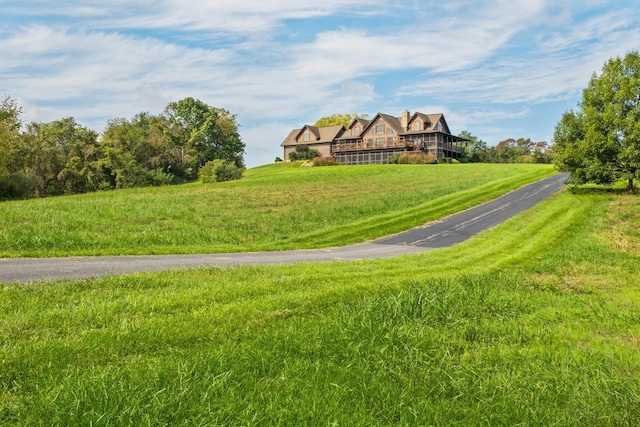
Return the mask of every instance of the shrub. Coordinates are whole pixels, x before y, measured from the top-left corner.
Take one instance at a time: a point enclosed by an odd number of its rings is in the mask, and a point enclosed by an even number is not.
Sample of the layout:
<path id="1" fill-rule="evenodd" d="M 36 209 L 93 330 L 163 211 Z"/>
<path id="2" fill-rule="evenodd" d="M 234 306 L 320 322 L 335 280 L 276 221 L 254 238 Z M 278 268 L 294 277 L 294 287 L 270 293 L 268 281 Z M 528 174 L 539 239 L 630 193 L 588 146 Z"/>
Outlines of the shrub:
<path id="1" fill-rule="evenodd" d="M 175 177 L 172 173 L 164 172 L 162 168 L 158 168 L 149 172 L 148 173 L 148 178 L 151 185 L 157 186 L 166 185 L 170 185 L 175 183 Z"/>
<path id="2" fill-rule="evenodd" d="M 398 164 L 431 164 L 436 163 L 435 157 L 430 153 L 419 152 L 417 153 L 405 153 L 399 156 L 398 160 Z"/>
<path id="3" fill-rule="evenodd" d="M 240 179 L 244 172 L 244 168 L 237 167 L 236 165 L 225 160 L 218 159 L 208 162 L 199 170 L 199 177 L 202 183 L 220 182 Z"/>
<path id="4" fill-rule="evenodd" d="M 38 180 L 35 175 L 20 172 L 9 175 L 6 179 L 2 180 L 0 178 L 0 200 L 11 199 L 22 199 L 36 196 L 38 192 Z"/>
<path id="5" fill-rule="evenodd" d="M 328 156 L 318 156 L 313 159 L 313 166 L 333 166 L 340 165 L 340 162 L 335 159 L 334 157 Z"/>
<path id="6" fill-rule="evenodd" d="M 388 164 L 398 164 L 399 162 L 400 155 L 401 154 L 397 153 L 392 156 L 388 158 Z"/>
<path id="7" fill-rule="evenodd" d="M 438 159 L 438 163 L 441 164 L 458 164 L 461 162 L 456 159 L 448 157 L 446 157 Z"/>
<path id="8" fill-rule="evenodd" d="M 280 157 L 276 157 L 275 159 L 275 163 L 279 163 L 283 161 Z"/>

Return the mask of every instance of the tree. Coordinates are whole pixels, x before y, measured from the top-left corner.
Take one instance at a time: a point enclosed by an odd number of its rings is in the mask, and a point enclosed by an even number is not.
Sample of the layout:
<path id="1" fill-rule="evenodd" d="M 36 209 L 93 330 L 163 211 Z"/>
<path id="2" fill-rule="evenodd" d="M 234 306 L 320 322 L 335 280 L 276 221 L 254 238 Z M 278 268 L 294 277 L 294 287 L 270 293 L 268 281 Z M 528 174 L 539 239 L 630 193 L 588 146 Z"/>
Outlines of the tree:
<path id="1" fill-rule="evenodd" d="M 606 62 L 600 75 L 594 73 L 588 85 L 583 91 L 582 98 L 577 111 L 570 110 L 564 113 L 554 132 L 554 149 L 555 163 L 561 171 L 570 172 L 570 182 L 577 184 L 593 183 L 609 185 L 625 178 L 628 183 L 627 188 L 631 193 L 634 188 L 634 179 L 640 178 L 640 56 L 637 51 L 629 52 L 624 58 L 617 57 Z"/>
<path id="2" fill-rule="evenodd" d="M 337 126 L 342 125 L 345 129 L 348 128 L 352 121 L 358 118 L 367 119 L 369 115 L 365 114 L 352 113 L 354 114 L 334 114 L 330 116 L 324 117 L 315 122 L 314 126 L 318 127 L 322 127 Z"/>
<path id="3" fill-rule="evenodd" d="M 20 130 L 22 126 L 22 122 L 20 117 L 22 113 L 22 109 L 15 100 L 8 96 L 4 96 L 0 101 L 0 199 L 8 198 L 16 196 L 23 196 L 23 194 L 16 194 L 14 182 L 17 174 L 21 172 L 23 156 L 21 154 L 21 135 Z"/>
<path id="4" fill-rule="evenodd" d="M 488 159 L 487 155 L 488 147 L 487 143 L 476 136 L 465 130 L 458 135 L 458 136 L 469 141 L 465 144 L 467 144 L 464 150 L 464 157 L 468 159 L 468 161 L 473 162 L 486 162 Z"/>
<path id="5" fill-rule="evenodd" d="M 100 168 L 97 162 L 99 156 L 98 151 L 97 133 L 77 124 L 74 118 L 70 117 L 47 123 L 30 123 L 27 127 L 27 131 L 24 137 L 27 145 L 26 163 L 25 167 L 26 171 L 37 179 L 39 193 L 49 195 L 80 193 L 97 189 L 102 181 Z"/>
<path id="6" fill-rule="evenodd" d="M 131 119 L 115 119 L 109 122 L 103 134 L 101 145 L 102 156 L 101 161 L 107 180 L 104 187 L 121 188 L 148 185 L 160 185 L 183 181 L 187 179 L 180 162 L 181 152 L 180 148 L 175 146 L 174 142 L 170 135 L 170 127 L 168 119 L 163 116 L 154 116 L 142 111 Z"/>
<path id="7" fill-rule="evenodd" d="M 244 156 L 245 145 L 240 138 L 236 116 L 223 109 L 212 107 L 199 100 L 192 98 L 186 98 L 180 101 L 170 103 L 164 111 L 171 125 L 172 134 L 175 139 L 175 144 L 181 149 L 181 161 L 186 170 L 190 170 L 193 176 L 197 178 L 197 170 L 207 162 L 216 159 L 226 160 L 233 163 L 240 168 L 244 167 Z"/>

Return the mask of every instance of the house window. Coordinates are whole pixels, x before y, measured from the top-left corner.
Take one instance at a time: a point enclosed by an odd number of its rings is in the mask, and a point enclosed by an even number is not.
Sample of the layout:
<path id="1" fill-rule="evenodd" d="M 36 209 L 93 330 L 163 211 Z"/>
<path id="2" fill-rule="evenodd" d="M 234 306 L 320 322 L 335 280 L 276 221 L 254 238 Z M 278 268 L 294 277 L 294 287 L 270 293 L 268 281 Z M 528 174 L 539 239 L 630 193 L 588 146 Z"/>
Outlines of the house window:
<path id="1" fill-rule="evenodd" d="M 420 123 L 419 121 L 416 121 L 414 125 L 414 130 L 418 131 L 421 130 Z"/>
<path id="2" fill-rule="evenodd" d="M 304 134 L 303 135 L 303 141 L 308 142 L 310 139 L 310 135 L 308 130 L 305 130 Z"/>
<path id="3" fill-rule="evenodd" d="M 441 122 L 438 122 L 436 128 L 437 131 L 441 132 L 442 130 L 442 126 Z"/>
<path id="4" fill-rule="evenodd" d="M 391 127 L 387 127 L 387 134 L 393 134 L 393 129 Z"/>
<path id="5" fill-rule="evenodd" d="M 385 127 L 384 123 L 380 122 L 376 125 L 376 134 L 384 134 L 385 130 Z"/>
<path id="6" fill-rule="evenodd" d="M 354 134 L 355 136 L 359 136 L 361 131 L 360 127 L 358 126 L 357 125 L 354 129 Z"/>

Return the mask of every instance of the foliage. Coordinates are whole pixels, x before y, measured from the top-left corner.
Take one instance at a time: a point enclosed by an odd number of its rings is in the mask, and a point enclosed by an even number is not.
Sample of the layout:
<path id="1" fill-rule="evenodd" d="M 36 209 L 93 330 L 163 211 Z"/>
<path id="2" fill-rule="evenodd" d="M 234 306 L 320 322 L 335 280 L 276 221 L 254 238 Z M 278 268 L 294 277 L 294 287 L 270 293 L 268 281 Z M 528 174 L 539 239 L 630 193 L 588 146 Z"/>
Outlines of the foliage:
<path id="1" fill-rule="evenodd" d="M 182 160 L 180 147 L 176 146 L 168 131 L 169 123 L 167 119 L 161 116 L 153 116 L 147 113 L 141 113 L 130 119 L 115 119 L 109 122 L 104 132 L 100 146 L 102 153 L 100 163 L 104 171 L 106 181 L 105 188 L 126 188 L 150 185 L 155 185 L 187 181 L 190 177 L 187 166 Z"/>
<path id="2" fill-rule="evenodd" d="M 238 126 L 235 115 L 230 114 L 227 110 L 209 106 L 202 101 L 191 98 L 186 98 L 180 101 L 170 103 L 166 108 L 165 113 L 171 125 L 171 132 L 176 141 L 176 145 L 181 148 L 184 166 L 195 172 L 202 165 L 211 160 L 220 159 L 232 162 L 239 168 L 244 166 L 243 157 L 245 146 L 238 133 Z"/>
<path id="3" fill-rule="evenodd" d="M 486 162 L 488 159 L 487 153 L 489 148 L 486 142 L 480 139 L 476 136 L 465 130 L 458 135 L 458 136 L 469 141 L 465 144 L 467 144 L 464 150 L 463 157 L 467 159 L 470 162 Z"/>
<path id="4" fill-rule="evenodd" d="M 467 131 L 462 131 L 458 136 L 469 140 L 463 154 L 463 158 L 470 162 L 505 163 L 536 163 L 547 164 L 552 163 L 553 157 L 553 152 L 550 145 L 546 141 L 534 142 L 529 138 L 509 138 L 500 142 L 494 147 L 489 147 L 486 142 L 473 135 Z"/>
<path id="5" fill-rule="evenodd" d="M 340 162 L 335 159 L 334 157 L 330 156 L 316 156 L 318 157 L 313 158 L 313 166 L 335 166 L 340 165 Z"/>
<path id="6" fill-rule="evenodd" d="M 236 118 L 227 111 L 209 106 L 200 101 L 189 98 L 168 105 L 164 115 L 155 116 L 145 112 L 137 114 L 132 119 L 118 118 L 109 121 L 101 136 L 77 123 L 70 117 L 48 123 L 30 123 L 25 126 L 20 119 L 22 109 L 15 101 L 6 95 L 0 102 L 0 200 L 53 195 L 82 193 L 99 190 L 182 183 L 196 178 L 201 165 L 211 160 L 222 159 L 233 163 L 238 171 L 244 168 L 243 158 L 244 146 L 239 136 Z"/>
<path id="7" fill-rule="evenodd" d="M 609 185 L 625 178 L 628 182 L 628 190 L 633 192 L 634 186 L 633 180 L 640 178 L 640 57 L 637 51 L 629 52 L 624 58 L 611 59 L 604 65 L 600 75 L 594 73 L 588 85 L 583 91 L 582 99 L 576 112 L 570 110 L 564 113 L 554 132 L 556 163 L 560 170 L 569 172 L 571 182 L 575 184 L 595 183 Z"/>
<path id="8" fill-rule="evenodd" d="M 334 114 L 330 116 L 324 117 L 315 122 L 313 126 L 320 127 L 338 126 L 341 125 L 344 129 L 348 128 L 352 121 L 358 118 L 367 119 L 369 115 L 365 114 L 352 113 L 354 114 Z"/>
<path id="9" fill-rule="evenodd" d="M 638 351 L 639 253 L 620 249 L 607 237 L 628 229 L 637 230 L 639 198 L 624 195 L 625 204 L 607 194 L 574 195 L 566 192 L 456 247 L 389 260 L 183 270 L 0 288 L 0 317 L 2 324 L 0 417 L 3 425 L 367 425 L 546 425 L 631 426 L 640 425 L 640 355 Z"/>
<path id="10" fill-rule="evenodd" d="M 244 172 L 244 168 L 237 167 L 235 163 L 220 159 L 216 159 L 208 162 L 200 169 L 199 175 L 200 181 L 204 183 L 219 182 L 237 180 L 241 178 Z"/>
<path id="11" fill-rule="evenodd" d="M 456 159 L 449 157 L 445 157 L 437 159 L 437 163 L 442 164 L 459 164 L 460 162 Z"/>
<path id="12" fill-rule="evenodd" d="M 289 153 L 289 160 L 293 161 L 302 160 L 312 160 L 320 155 L 319 151 L 315 149 L 310 149 L 308 145 L 304 144 L 300 144 L 295 147 L 295 151 Z"/>
<path id="13" fill-rule="evenodd" d="M 405 153 L 398 156 L 397 161 L 398 164 L 433 164 L 437 162 L 435 157 L 432 153 L 416 152 L 414 153 Z"/>
<path id="14" fill-rule="evenodd" d="M 35 194 L 36 186 L 32 184 L 33 178 L 25 173 L 24 166 L 25 151 L 21 131 L 23 124 L 21 119 L 22 109 L 15 100 L 8 96 L 4 96 L 0 101 L 0 200 L 11 198 L 21 198 L 31 196 Z M 28 180 L 31 184 L 25 185 Z"/>
<path id="15" fill-rule="evenodd" d="M 546 141 L 534 142 L 529 138 L 509 138 L 500 142 L 494 147 L 489 148 L 486 154 L 486 161 L 498 163 L 541 163 L 548 164 L 552 162 L 552 149 Z"/>

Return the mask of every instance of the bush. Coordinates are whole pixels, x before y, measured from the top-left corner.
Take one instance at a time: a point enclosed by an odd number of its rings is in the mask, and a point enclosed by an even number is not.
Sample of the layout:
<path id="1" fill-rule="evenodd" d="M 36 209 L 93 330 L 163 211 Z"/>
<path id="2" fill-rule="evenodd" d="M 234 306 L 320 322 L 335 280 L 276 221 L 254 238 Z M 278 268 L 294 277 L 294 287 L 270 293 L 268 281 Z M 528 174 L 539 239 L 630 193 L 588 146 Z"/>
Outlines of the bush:
<path id="1" fill-rule="evenodd" d="M 237 180 L 241 178 L 245 169 L 237 167 L 236 165 L 225 160 L 217 159 L 208 162 L 200 169 L 199 174 L 200 181 L 204 183 L 229 181 L 232 180 Z"/>
<path id="2" fill-rule="evenodd" d="M 436 163 L 435 155 L 428 153 L 418 152 L 420 153 L 404 153 L 398 157 L 398 164 L 432 164 Z"/>
<path id="3" fill-rule="evenodd" d="M 276 157 L 275 159 L 275 163 L 279 163 L 283 161 L 280 157 Z"/>
<path id="4" fill-rule="evenodd" d="M 318 156 L 313 159 L 313 166 L 333 166 L 340 165 L 340 162 L 335 159 L 334 157 L 328 156 Z"/>
<path id="5" fill-rule="evenodd" d="M 172 173 L 164 172 L 162 168 L 158 168 L 149 172 L 148 173 L 148 178 L 152 186 L 170 185 L 175 183 L 175 177 Z"/>
<path id="6" fill-rule="evenodd" d="M 392 156 L 388 158 L 388 164 L 398 164 L 399 162 L 400 155 L 401 154 L 397 153 Z"/>
<path id="7" fill-rule="evenodd" d="M 446 157 L 438 159 L 437 163 L 442 164 L 458 164 L 461 162 L 456 159 L 448 157 Z"/>
<path id="8" fill-rule="evenodd" d="M 4 180 L 0 180 L 0 200 L 17 199 L 21 199 L 33 197 L 38 194 L 38 180 L 35 175 L 20 172 L 10 175 Z"/>

